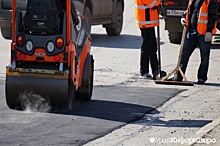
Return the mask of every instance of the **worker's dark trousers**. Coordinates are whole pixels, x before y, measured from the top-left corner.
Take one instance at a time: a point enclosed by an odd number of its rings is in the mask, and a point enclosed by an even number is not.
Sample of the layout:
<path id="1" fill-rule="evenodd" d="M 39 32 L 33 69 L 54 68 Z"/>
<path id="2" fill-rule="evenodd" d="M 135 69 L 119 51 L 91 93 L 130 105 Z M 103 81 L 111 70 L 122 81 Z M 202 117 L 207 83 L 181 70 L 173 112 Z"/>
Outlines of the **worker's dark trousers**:
<path id="1" fill-rule="evenodd" d="M 140 72 L 143 76 L 144 73 L 149 73 L 149 61 L 151 66 L 151 67 L 153 75 L 154 73 L 157 74 L 158 74 L 158 67 L 157 50 L 157 44 L 155 35 L 155 31 L 154 27 L 150 27 L 152 28 L 141 28 L 140 31 L 141 29 L 142 43 L 141 48 L 140 65 Z"/>
<path id="2" fill-rule="evenodd" d="M 189 60 L 191 55 L 197 46 L 198 45 L 199 45 L 201 61 L 198 71 L 197 76 L 198 79 L 203 79 L 205 82 L 207 79 L 207 77 L 209 64 L 210 48 L 211 42 L 205 42 L 205 40 L 204 35 L 200 35 L 196 34 L 195 36 L 189 36 L 186 35 L 185 41 L 184 42 L 182 56 L 180 64 L 182 70 L 184 74 L 186 74 L 185 73 L 187 66 Z M 183 78 L 182 77 L 179 73 L 178 76 L 178 80 L 181 81 L 182 81 Z"/>

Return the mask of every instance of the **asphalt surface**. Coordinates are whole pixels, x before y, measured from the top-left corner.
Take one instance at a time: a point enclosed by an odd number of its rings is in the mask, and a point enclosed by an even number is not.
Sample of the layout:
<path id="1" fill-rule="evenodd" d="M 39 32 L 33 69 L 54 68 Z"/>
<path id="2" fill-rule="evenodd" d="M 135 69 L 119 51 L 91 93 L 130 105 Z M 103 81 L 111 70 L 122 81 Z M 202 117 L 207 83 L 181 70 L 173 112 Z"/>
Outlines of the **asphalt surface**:
<path id="1" fill-rule="evenodd" d="M 101 137 L 106 134 L 133 121 L 140 119 L 144 115 L 154 110 L 169 99 L 182 91 L 177 89 L 160 89 L 159 93 L 156 88 L 150 88 L 122 86 L 94 86 L 93 100 L 87 102 L 79 101 L 75 104 L 75 108 L 71 112 L 63 110 L 47 111 L 43 109 L 50 109 L 42 104 L 40 109 L 32 109 L 35 107 L 30 107 L 25 111 L 18 111 L 9 109 L 6 105 L 4 91 L 4 78 L 1 78 L 0 83 L 0 131 L 0 141 L 1 145 L 82 145 L 94 139 Z M 39 110 L 44 112 L 36 112 Z"/>

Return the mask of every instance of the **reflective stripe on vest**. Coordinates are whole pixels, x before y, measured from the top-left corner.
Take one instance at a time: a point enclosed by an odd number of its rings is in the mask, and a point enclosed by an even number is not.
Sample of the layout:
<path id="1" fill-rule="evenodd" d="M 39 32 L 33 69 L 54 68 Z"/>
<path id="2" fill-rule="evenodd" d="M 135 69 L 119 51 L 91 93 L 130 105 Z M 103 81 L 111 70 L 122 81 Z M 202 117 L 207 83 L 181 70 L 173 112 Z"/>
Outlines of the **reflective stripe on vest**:
<path id="1" fill-rule="evenodd" d="M 153 7 L 157 2 L 157 0 L 155 0 L 148 6 Z"/>
<path id="2" fill-rule="evenodd" d="M 198 20 L 198 23 L 204 24 L 208 24 L 208 20 Z"/>
<path id="3" fill-rule="evenodd" d="M 199 17 L 202 16 L 208 17 L 208 14 L 206 13 L 201 13 L 200 12 Z"/>
<path id="4" fill-rule="evenodd" d="M 143 6 L 135 4 L 135 7 L 138 9 L 147 9 L 153 7 L 157 2 L 157 0 L 155 0 L 147 6 Z"/>
<path id="5" fill-rule="evenodd" d="M 140 6 L 136 5 L 134 6 L 138 9 L 147 9 L 151 7 L 147 6 Z"/>
<path id="6" fill-rule="evenodd" d="M 141 22 L 137 21 L 135 22 L 140 25 L 151 24 L 158 24 L 159 22 L 159 20 L 155 20 L 151 21 L 145 21 Z"/>

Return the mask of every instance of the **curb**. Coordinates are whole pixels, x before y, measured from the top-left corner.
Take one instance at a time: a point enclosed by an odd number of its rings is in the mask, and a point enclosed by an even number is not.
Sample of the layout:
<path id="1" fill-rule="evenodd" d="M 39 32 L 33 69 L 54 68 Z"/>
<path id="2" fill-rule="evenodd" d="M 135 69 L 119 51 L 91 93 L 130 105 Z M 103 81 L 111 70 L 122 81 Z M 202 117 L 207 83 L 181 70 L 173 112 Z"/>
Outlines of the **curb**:
<path id="1" fill-rule="evenodd" d="M 220 124 L 220 118 L 213 120 L 212 122 L 204 126 L 198 130 L 195 134 L 190 137 L 190 139 L 197 139 L 202 137 L 213 129 Z M 195 141 L 193 141 L 188 144 L 182 145 L 185 146 L 191 146 L 197 142 Z"/>

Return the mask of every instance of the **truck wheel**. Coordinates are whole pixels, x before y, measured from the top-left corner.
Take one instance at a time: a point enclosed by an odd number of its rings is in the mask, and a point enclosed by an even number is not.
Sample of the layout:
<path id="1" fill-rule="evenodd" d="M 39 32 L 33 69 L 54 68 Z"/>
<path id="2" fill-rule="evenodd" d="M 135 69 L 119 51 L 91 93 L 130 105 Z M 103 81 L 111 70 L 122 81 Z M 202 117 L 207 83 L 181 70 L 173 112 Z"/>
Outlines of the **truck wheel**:
<path id="1" fill-rule="evenodd" d="M 11 39 L 12 35 L 12 28 L 10 27 L 1 27 L 1 33 L 3 37 L 3 38 L 7 39 Z"/>
<path id="2" fill-rule="evenodd" d="M 77 96 L 81 99 L 87 100 L 91 100 L 93 88 L 93 81 L 94 63 L 93 57 L 92 55 L 88 55 L 85 61 L 83 70 L 82 83 L 81 87 L 80 96 Z"/>
<path id="3" fill-rule="evenodd" d="M 182 36 L 182 32 L 180 32 L 168 30 L 169 34 L 168 33 L 170 42 L 176 44 L 180 44 L 181 42 Z"/>
<path id="4" fill-rule="evenodd" d="M 91 29 L 92 21 L 92 17 L 90 9 L 87 7 L 85 7 L 84 11 L 84 15 L 88 20 L 88 26 L 89 34 L 91 34 Z"/>
<path id="5" fill-rule="evenodd" d="M 123 9 L 122 4 L 121 2 L 117 2 L 116 8 L 116 12 L 114 17 L 114 21 L 113 25 L 112 23 L 113 27 L 106 27 L 106 31 L 109 36 L 119 36 L 121 32 L 123 24 Z"/>

